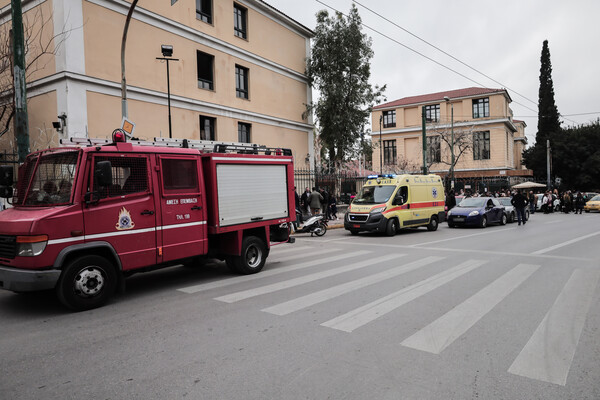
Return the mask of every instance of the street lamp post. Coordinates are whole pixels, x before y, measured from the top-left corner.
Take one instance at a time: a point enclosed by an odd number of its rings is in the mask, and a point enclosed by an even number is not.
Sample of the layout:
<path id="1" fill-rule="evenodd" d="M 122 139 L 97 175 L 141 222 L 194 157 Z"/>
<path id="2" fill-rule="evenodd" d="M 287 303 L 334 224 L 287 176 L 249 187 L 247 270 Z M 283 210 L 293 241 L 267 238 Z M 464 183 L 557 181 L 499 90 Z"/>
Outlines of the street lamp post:
<path id="1" fill-rule="evenodd" d="M 380 124 L 380 174 L 382 175 L 383 160 L 383 156 L 382 151 L 383 151 L 382 142 L 382 128 L 383 112 L 380 116 L 379 122 Z"/>
<path id="2" fill-rule="evenodd" d="M 179 61 L 179 59 L 170 58 L 173 53 L 173 45 L 161 45 L 161 51 L 164 57 L 157 57 L 156 60 L 162 60 L 166 61 L 167 69 L 167 79 L 168 101 L 168 116 L 169 134 L 169 138 L 172 138 L 171 112 L 170 99 L 170 84 L 169 61 Z"/>
<path id="3" fill-rule="evenodd" d="M 450 103 L 451 107 L 451 161 L 450 171 L 451 177 L 451 189 L 454 189 L 454 166 L 455 162 L 454 151 L 454 139 L 453 118 L 453 103 Z M 444 99 L 446 102 L 450 102 L 450 98 L 446 96 Z"/>

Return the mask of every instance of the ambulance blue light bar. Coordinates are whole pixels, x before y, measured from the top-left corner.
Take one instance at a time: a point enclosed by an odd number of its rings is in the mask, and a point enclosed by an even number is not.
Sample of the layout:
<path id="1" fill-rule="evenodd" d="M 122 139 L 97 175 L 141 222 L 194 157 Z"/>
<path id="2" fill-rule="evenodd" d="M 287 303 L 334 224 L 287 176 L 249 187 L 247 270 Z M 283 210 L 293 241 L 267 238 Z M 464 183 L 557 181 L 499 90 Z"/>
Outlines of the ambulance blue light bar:
<path id="1" fill-rule="evenodd" d="M 366 178 L 368 179 L 385 178 L 394 178 L 397 176 L 394 174 L 385 174 L 381 175 L 370 175 Z"/>

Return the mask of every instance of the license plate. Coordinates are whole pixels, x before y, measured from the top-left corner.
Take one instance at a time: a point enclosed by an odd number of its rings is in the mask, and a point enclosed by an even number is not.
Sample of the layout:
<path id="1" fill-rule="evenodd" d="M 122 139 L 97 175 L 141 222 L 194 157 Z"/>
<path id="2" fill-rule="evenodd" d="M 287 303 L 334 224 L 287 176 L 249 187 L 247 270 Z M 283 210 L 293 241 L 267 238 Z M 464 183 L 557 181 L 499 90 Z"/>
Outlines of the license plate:
<path id="1" fill-rule="evenodd" d="M 454 220 L 457 221 L 464 221 L 465 219 L 465 217 L 455 217 Z"/>
<path id="2" fill-rule="evenodd" d="M 360 225 L 356 224 L 354 224 L 353 227 L 356 228 L 360 228 Z"/>

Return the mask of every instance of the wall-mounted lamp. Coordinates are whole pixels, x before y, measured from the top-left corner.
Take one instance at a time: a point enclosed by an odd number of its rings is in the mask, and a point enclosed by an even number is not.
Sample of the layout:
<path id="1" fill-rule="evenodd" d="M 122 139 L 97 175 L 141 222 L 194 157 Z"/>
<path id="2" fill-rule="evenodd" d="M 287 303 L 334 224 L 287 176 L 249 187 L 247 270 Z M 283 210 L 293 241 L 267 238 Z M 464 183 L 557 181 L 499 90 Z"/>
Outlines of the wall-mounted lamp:
<path id="1" fill-rule="evenodd" d="M 57 130 L 60 133 L 64 133 L 64 129 L 66 125 L 66 121 L 67 117 L 65 113 L 62 113 L 62 114 L 58 116 L 59 121 L 53 121 L 52 124 L 53 128 Z"/>

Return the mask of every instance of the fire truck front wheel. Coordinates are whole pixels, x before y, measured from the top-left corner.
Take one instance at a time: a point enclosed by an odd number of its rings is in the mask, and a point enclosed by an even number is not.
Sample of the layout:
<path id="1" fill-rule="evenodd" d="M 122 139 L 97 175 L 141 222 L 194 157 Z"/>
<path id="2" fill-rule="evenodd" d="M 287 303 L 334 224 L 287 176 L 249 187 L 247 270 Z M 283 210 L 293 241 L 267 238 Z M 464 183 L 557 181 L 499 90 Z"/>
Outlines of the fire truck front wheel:
<path id="1" fill-rule="evenodd" d="M 227 258 L 227 263 L 230 269 L 242 274 L 251 274 L 260 272 L 265 264 L 267 254 L 266 246 L 263 240 L 255 236 L 248 236 L 243 239 L 242 243 L 241 256 L 231 256 Z"/>
<path id="2" fill-rule="evenodd" d="M 99 307 L 105 304 L 115 292 L 117 285 L 117 274 L 111 263 L 101 256 L 89 255 L 77 258 L 70 262 L 63 270 L 60 278 L 56 287 L 57 296 L 62 303 L 69 308 L 76 311 L 80 311 L 87 310 Z"/>

